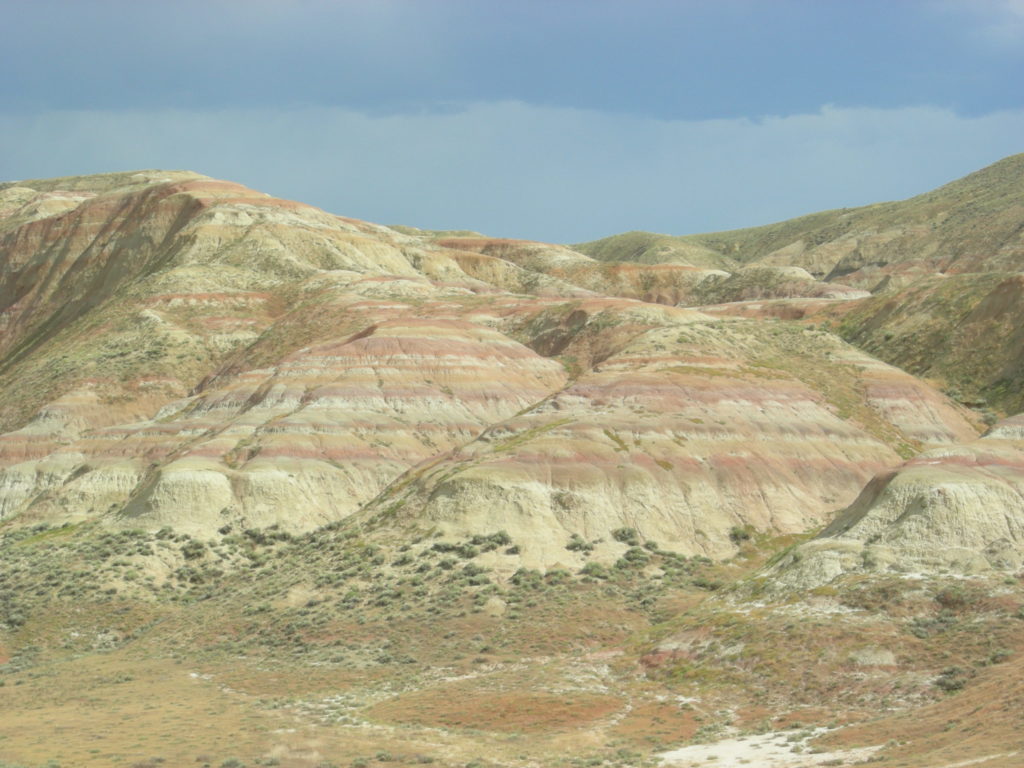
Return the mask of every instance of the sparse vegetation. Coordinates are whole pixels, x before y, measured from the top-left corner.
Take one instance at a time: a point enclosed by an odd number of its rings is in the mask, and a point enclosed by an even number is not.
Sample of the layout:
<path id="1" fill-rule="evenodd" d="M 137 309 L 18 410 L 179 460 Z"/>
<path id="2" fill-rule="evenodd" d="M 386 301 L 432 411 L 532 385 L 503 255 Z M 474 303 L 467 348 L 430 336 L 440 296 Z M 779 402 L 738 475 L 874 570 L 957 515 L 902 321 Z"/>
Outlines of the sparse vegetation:
<path id="1" fill-rule="evenodd" d="M 191 174 L 173 174 L 175 189 L 121 175 L 103 181 L 100 202 L 122 212 L 161 212 L 126 234 L 121 220 L 65 213 L 25 234 L 18 212 L 0 218 L 8 242 L 60 242 L 41 257 L 19 250 L 6 273 L 8 350 L 0 374 L 7 493 L 0 533 L 0 750 L 13 766 L 318 766 L 656 766 L 663 749 L 738 733 L 775 733 L 794 754 L 815 754 L 817 726 L 891 741 L 877 762 L 912 765 L 918 740 L 938 754 L 955 739 L 969 761 L 975 744 L 1018 738 L 1024 588 L 1000 537 L 983 555 L 993 570 L 920 569 L 903 561 L 887 529 L 832 553 L 811 588 L 781 578 L 822 564 L 803 534 L 776 535 L 840 512 L 870 476 L 936 441 L 946 445 L 1019 405 L 1019 275 L 954 269 L 956 258 L 999 255 L 998 270 L 1012 268 L 1020 216 L 990 175 L 904 203 L 819 214 L 754 230 L 683 238 L 633 233 L 586 246 L 600 264 L 558 246 L 407 229 L 403 236 L 235 190 L 193 195 Z M 836 289 L 825 273 L 878 287 L 876 296 L 839 303 L 803 301 Z M 940 384 L 965 412 L 924 384 L 844 344 L 831 331 Z M 737 268 L 795 245 L 813 279 L 793 267 Z M 933 458 L 954 460 L 958 479 L 974 469 L 963 444 L 909 465 L 924 474 Z M 994 450 L 974 453 L 992 483 L 1020 467 Z M 746 297 L 760 304 L 681 311 L 675 305 Z M 948 264 L 930 264 L 918 246 L 937 232 Z M 58 297 L 19 265 L 46 263 Z M 937 491 L 903 515 L 931 514 L 946 498 Z M 678 262 L 728 269 L 730 276 L 704 274 Z M 218 215 L 258 224 L 207 227 Z"/>

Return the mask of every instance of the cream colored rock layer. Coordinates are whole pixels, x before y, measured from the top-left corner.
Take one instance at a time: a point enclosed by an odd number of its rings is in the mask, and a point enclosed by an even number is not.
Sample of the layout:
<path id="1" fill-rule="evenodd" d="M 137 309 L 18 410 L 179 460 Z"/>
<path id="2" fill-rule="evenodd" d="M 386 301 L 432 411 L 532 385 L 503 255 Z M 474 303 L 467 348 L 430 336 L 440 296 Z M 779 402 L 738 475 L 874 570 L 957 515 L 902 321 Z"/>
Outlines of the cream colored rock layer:
<path id="1" fill-rule="evenodd" d="M 194 174 L 148 172 L 31 182 L 0 188 L 0 246 L 9 259 L 0 279 L 0 425 L 0 519 L 56 522 L 98 517 L 115 525 L 156 528 L 167 525 L 201 536 L 215 536 L 225 525 L 305 530 L 353 515 L 402 517 L 456 536 L 505 529 L 523 545 L 523 560 L 545 566 L 576 557 L 564 548 L 571 533 L 598 542 L 598 557 L 617 554 L 609 532 L 628 526 L 667 548 L 719 557 L 734 551 L 730 533 L 739 525 L 775 533 L 804 530 L 851 501 L 871 476 L 921 448 L 975 437 L 965 413 L 932 389 L 822 333 L 766 320 L 721 320 L 671 306 L 723 272 L 679 264 L 646 265 L 602 263 L 562 246 L 481 238 L 445 238 L 352 220 Z M 800 269 L 766 270 L 798 284 L 811 282 Z"/>
<path id="2" fill-rule="evenodd" d="M 822 585 L 844 574 L 860 572 L 910 574 L 944 572 L 967 574 L 997 571 L 1018 572 L 1024 569 L 1024 417 L 1018 416 L 1000 423 L 982 438 L 969 444 L 931 450 L 905 463 L 900 469 L 875 477 L 853 504 L 814 539 L 806 543 L 778 564 L 773 576 L 781 586 L 804 588 Z"/>

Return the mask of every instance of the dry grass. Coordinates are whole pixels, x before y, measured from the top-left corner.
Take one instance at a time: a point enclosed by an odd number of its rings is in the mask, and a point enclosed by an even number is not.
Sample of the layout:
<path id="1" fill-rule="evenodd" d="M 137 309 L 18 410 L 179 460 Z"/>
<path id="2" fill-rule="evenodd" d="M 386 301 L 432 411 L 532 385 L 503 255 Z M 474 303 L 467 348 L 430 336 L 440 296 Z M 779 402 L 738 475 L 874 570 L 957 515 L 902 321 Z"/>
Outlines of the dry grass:
<path id="1" fill-rule="evenodd" d="M 883 734 L 895 744 L 880 753 L 890 765 L 931 766 L 921 755 L 982 755 L 992 744 L 1011 752 L 1020 724 L 1019 690 L 998 687 L 1003 675 L 1019 682 L 1024 651 L 1023 589 L 1019 583 L 857 577 L 805 596 L 767 600 L 752 580 L 743 589 L 707 591 L 693 581 L 736 582 L 789 542 L 753 537 L 731 564 L 691 563 L 674 578 L 652 578 L 641 569 L 613 569 L 599 581 L 578 574 L 534 575 L 517 585 L 494 578 L 478 586 L 462 574 L 471 559 L 439 567 L 452 553 L 433 551 L 427 538 L 404 566 L 373 566 L 369 559 L 398 563 L 399 550 L 336 530 L 263 544 L 237 544 L 239 569 L 198 585 L 175 580 L 173 588 L 106 596 L 90 579 L 69 599 L 46 585 L 93 546 L 102 546 L 112 561 L 150 542 L 135 535 L 104 539 L 85 529 L 72 535 L 31 534 L 6 549 L 9 592 L 26 621 L 1 636 L 0 759 L 34 767 L 53 759 L 65 766 L 133 766 L 161 757 L 167 765 L 220 765 L 234 757 L 250 766 L 275 759 L 282 766 L 348 765 L 386 753 L 398 763 L 432 759 L 438 766 L 641 765 L 653 754 L 696 740 L 708 743 L 736 732 L 761 732 L 800 726 L 870 723 L 835 733 L 836 744 L 861 746 Z M 946 692 L 934 683 L 944 668 L 962 668 L 963 689 Z M 498 595 L 508 607 L 500 616 L 481 610 L 481 598 Z M 352 584 L 360 585 L 358 600 L 347 602 Z M 338 582 L 333 575 L 348 567 L 352 575 Z"/>

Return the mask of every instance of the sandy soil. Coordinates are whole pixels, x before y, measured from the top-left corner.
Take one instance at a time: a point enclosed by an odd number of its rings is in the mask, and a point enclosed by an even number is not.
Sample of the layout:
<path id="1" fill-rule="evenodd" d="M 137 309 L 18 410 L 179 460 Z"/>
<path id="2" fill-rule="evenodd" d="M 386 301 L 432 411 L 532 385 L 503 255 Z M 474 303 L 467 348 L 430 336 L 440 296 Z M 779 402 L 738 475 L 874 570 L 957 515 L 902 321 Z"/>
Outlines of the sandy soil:
<path id="1" fill-rule="evenodd" d="M 882 746 L 875 746 L 839 751 L 809 753 L 807 743 L 811 738 L 823 734 L 826 729 L 816 729 L 812 732 L 777 733 L 740 737 L 707 744 L 689 746 L 661 754 L 663 765 L 675 768 L 687 768 L 698 766 L 702 768 L 810 768 L 814 766 L 850 764 L 864 760 Z"/>

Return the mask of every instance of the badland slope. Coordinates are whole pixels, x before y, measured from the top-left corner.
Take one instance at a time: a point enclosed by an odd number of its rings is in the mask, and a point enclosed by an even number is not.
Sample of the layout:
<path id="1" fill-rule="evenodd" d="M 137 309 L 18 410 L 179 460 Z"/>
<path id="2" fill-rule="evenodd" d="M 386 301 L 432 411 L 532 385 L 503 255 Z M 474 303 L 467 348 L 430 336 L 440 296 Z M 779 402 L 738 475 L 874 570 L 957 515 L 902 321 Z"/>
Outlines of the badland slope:
<path id="1" fill-rule="evenodd" d="M 990 571 L 1014 574 L 1024 568 L 1024 417 L 1018 416 L 1000 422 L 977 441 L 923 452 L 891 472 L 881 474 L 868 484 L 857 500 L 810 541 L 803 544 L 780 562 L 777 584 L 813 588 L 829 582 L 843 574 L 862 572 L 952 572 L 967 575 Z"/>
<path id="2" fill-rule="evenodd" d="M 357 221 L 189 172 L 148 171 L 0 184 L 0 718 L 0 761 L 21 766 L 281 765 L 291 768 L 402 763 L 448 766 L 638 766 L 766 763 L 788 768 L 866 761 L 883 766 L 1016 765 L 1024 745 L 1020 677 L 1024 640 L 1021 418 L 1001 420 L 980 438 L 983 405 L 1010 410 L 1019 380 L 1015 351 L 990 337 L 1016 338 L 1020 156 L 914 200 L 814 216 L 745 233 L 677 239 L 633 234 L 629 252 L 422 230 Z M 901 368 L 939 379 L 947 393 Z"/>
<path id="3" fill-rule="evenodd" d="M 729 275 L 714 274 L 693 289 L 683 303 L 688 306 L 715 305 L 717 314 L 815 318 L 858 347 L 913 374 L 933 380 L 965 404 L 1009 416 L 1024 408 L 1020 274 L 1024 268 L 1024 155 L 1014 155 L 940 188 L 906 200 L 818 213 L 758 228 L 680 237 L 632 232 L 573 247 L 600 260 L 717 268 Z M 847 302 L 813 301 L 828 298 L 861 299 Z"/>
<path id="4" fill-rule="evenodd" d="M 294 532 L 381 511 L 456 535 L 508 531 L 522 544 L 520 560 L 533 566 L 582 561 L 563 546 L 572 537 L 599 542 L 611 560 L 623 549 L 610 533 L 627 526 L 684 553 L 720 557 L 736 551 L 734 529 L 793 534 L 826 522 L 829 512 L 850 503 L 870 477 L 926 446 L 973 439 L 972 415 L 927 385 L 850 347 L 829 333 L 778 323 L 718 319 L 674 306 L 672 291 L 695 271 L 602 264 L 564 247 L 393 229 L 343 218 L 192 173 L 144 172 L 5 185 L 1 241 L 6 262 L 0 286 L 4 340 L 0 450 L 0 515 L 15 522 L 56 524 L 99 519 L 112 526 L 156 530 L 165 526 L 209 539 L 221 530 L 279 525 Z"/>

